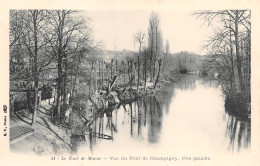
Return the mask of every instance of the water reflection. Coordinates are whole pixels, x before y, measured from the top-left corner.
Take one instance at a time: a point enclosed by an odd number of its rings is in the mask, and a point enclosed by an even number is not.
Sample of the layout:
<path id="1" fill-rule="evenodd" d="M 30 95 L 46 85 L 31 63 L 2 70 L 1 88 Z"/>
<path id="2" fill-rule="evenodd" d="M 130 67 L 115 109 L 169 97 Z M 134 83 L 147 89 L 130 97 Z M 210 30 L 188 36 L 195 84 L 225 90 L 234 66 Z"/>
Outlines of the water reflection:
<path id="1" fill-rule="evenodd" d="M 74 146 L 81 147 L 87 145 L 92 152 L 99 151 L 96 149 L 102 149 L 101 151 L 110 144 L 113 149 L 120 149 L 126 143 L 131 143 L 132 146 L 136 145 L 140 148 L 148 149 L 144 146 L 158 145 L 161 149 L 170 148 L 181 151 L 185 151 L 185 146 L 189 145 L 190 150 L 199 151 L 203 149 L 211 149 L 236 152 L 246 149 L 250 146 L 251 136 L 251 126 L 249 121 L 244 121 L 226 113 L 224 109 L 224 98 L 220 88 L 217 82 L 206 80 L 208 79 L 196 76 L 187 76 L 182 78 L 178 83 L 167 83 L 156 96 L 147 96 L 139 99 L 129 104 L 122 104 L 116 109 L 102 113 L 94 118 L 89 134 L 86 137 L 85 143 L 78 143 Z M 81 137 L 73 139 L 82 141 Z M 198 142 L 193 141 L 198 140 Z"/>
<path id="2" fill-rule="evenodd" d="M 239 119 L 231 115 L 228 115 L 227 113 L 228 118 L 226 128 L 226 137 L 229 138 L 229 144 L 228 149 L 232 151 L 240 151 L 242 147 L 243 148 L 247 148 L 250 146 L 251 138 L 251 124 L 248 122 L 243 120 L 239 120 Z"/>
<path id="3" fill-rule="evenodd" d="M 188 80 L 186 76 L 180 77 L 180 80 L 176 83 L 175 87 L 182 90 L 194 90 L 196 86 L 196 84 L 195 84 L 197 80 L 197 76 L 191 75 L 188 77 Z"/>

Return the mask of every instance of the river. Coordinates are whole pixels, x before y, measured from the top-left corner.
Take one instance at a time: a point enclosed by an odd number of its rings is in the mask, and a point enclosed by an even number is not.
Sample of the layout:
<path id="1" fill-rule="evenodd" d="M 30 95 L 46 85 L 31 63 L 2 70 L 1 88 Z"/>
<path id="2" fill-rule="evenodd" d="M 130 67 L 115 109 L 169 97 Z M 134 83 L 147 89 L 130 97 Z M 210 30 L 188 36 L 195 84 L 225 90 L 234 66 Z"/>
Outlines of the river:
<path id="1" fill-rule="evenodd" d="M 221 90 L 221 87 L 205 78 L 193 75 L 188 75 L 183 77 L 176 83 L 166 83 L 161 89 L 159 93 L 155 96 L 148 96 L 141 98 L 131 104 L 120 105 L 119 108 L 96 118 L 93 124 L 93 134 L 86 137 L 86 142 L 74 144 L 77 153 L 88 153 L 90 150 L 92 154 L 111 154 L 119 152 L 123 154 L 139 154 L 158 153 L 162 152 L 171 154 L 175 153 L 182 154 L 195 154 L 205 155 L 211 153 L 241 153 L 250 150 L 251 134 L 251 123 L 228 114 L 225 110 L 224 105 L 224 97 Z"/>

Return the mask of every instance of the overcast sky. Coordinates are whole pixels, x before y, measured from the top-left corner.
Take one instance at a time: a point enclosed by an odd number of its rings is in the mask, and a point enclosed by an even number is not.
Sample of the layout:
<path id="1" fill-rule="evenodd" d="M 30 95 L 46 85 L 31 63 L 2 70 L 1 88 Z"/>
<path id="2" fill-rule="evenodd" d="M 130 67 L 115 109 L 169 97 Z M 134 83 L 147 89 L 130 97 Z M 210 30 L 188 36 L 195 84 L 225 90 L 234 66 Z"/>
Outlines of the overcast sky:
<path id="1" fill-rule="evenodd" d="M 95 39 L 104 43 L 106 49 L 114 50 L 116 45 L 117 50 L 127 49 L 132 50 L 139 48 L 134 46 L 133 34 L 140 30 L 145 32 L 147 37 L 148 26 L 149 22 L 149 17 L 152 11 L 127 11 L 119 10 L 117 11 L 87 11 L 85 12 L 87 16 L 91 17 L 92 21 L 91 22 L 94 32 Z M 166 40 L 169 40 L 170 46 L 170 52 L 173 53 L 184 51 L 193 52 L 199 54 L 203 54 L 206 52 L 201 50 L 201 47 L 203 43 L 212 32 L 212 28 L 208 27 L 207 24 L 202 25 L 202 21 L 196 19 L 196 17 L 191 15 L 193 11 L 155 11 L 158 13 L 160 20 L 160 26 L 163 34 L 164 46 Z"/>

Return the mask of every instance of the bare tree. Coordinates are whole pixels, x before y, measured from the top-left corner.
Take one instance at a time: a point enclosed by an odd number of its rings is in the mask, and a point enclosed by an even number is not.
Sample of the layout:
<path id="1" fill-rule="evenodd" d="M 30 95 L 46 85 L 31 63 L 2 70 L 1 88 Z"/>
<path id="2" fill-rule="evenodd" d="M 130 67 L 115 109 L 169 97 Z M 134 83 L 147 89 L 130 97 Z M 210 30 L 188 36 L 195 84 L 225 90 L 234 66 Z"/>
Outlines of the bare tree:
<path id="1" fill-rule="evenodd" d="M 30 10 L 28 11 L 22 13 L 26 14 L 22 16 L 25 18 L 26 24 L 25 29 L 23 29 L 22 34 L 20 34 L 22 37 L 23 43 L 27 49 L 29 56 L 32 73 L 31 77 L 33 81 L 34 93 L 34 110 L 32 124 L 33 126 L 36 122 L 37 113 L 38 105 L 38 91 L 39 77 L 41 65 L 41 56 L 43 56 L 43 49 L 46 44 L 46 39 L 45 41 L 41 34 L 45 32 L 46 29 L 42 26 L 46 24 L 47 14 L 45 11 L 41 10 Z M 29 97 L 30 99 L 30 94 Z"/>
<path id="2" fill-rule="evenodd" d="M 235 53 L 232 48 L 232 56 L 233 54 L 235 55 L 236 67 L 238 78 L 238 83 L 239 91 L 243 91 L 245 87 L 242 76 L 242 60 L 240 48 L 240 33 L 244 31 L 251 33 L 251 20 L 250 22 L 251 15 L 251 11 L 247 10 L 226 10 L 214 11 L 210 11 L 206 10 L 208 11 L 203 11 L 195 12 L 194 15 L 197 15 L 198 18 L 202 18 L 206 23 L 207 21 L 209 25 L 213 23 L 214 19 L 219 19 L 223 23 L 223 27 L 220 32 L 222 33 L 218 35 L 216 35 L 216 38 L 210 40 L 207 46 L 210 46 L 214 41 L 224 39 L 229 36 L 231 38 L 233 38 L 229 41 L 232 42 L 232 41 L 234 37 Z"/>
<path id="3" fill-rule="evenodd" d="M 247 108 L 242 111 L 241 109 L 243 107 L 247 107 L 251 100 L 250 95 L 250 82 L 251 74 L 250 69 L 251 51 L 250 53 L 251 45 L 251 10 L 221 10 L 219 11 L 201 11 L 194 13 L 198 17 L 202 19 L 209 24 L 214 24 L 214 20 L 218 18 L 218 22 L 222 24 L 220 25 L 218 30 L 215 30 L 215 34 L 211 37 L 207 43 L 204 48 L 205 48 L 209 51 L 209 55 L 206 61 L 209 67 L 208 68 L 219 73 L 218 78 L 216 78 L 221 84 L 226 95 L 226 105 L 236 106 L 236 110 L 241 110 L 237 112 L 240 114 L 248 114 L 250 109 L 251 108 Z"/>
<path id="4" fill-rule="evenodd" d="M 78 39 L 81 38 L 88 41 L 89 39 L 89 29 L 86 24 L 86 18 L 79 16 L 79 11 L 67 10 L 56 10 L 54 11 L 48 11 L 50 15 L 49 24 L 50 22 L 51 28 L 50 33 L 46 35 L 46 39 L 47 38 L 51 44 L 53 53 L 56 58 L 57 62 L 58 75 L 57 76 L 57 99 L 55 113 L 56 115 L 60 116 L 61 112 L 61 98 L 63 95 L 63 109 L 65 109 L 65 105 L 67 102 L 67 81 L 68 59 L 76 54 L 72 53 L 79 48 L 77 44 Z"/>
<path id="5" fill-rule="evenodd" d="M 26 11 L 20 10 L 10 10 L 10 29 L 9 34 L 10 40 L 9 45 L 10 49 L 14 44 L 17 44 L 17 41 L 23 37 L 24 37 L 23 31 L 25 27 L 24 27 L 26 23 L 25 20 L 26 15 Z"/>

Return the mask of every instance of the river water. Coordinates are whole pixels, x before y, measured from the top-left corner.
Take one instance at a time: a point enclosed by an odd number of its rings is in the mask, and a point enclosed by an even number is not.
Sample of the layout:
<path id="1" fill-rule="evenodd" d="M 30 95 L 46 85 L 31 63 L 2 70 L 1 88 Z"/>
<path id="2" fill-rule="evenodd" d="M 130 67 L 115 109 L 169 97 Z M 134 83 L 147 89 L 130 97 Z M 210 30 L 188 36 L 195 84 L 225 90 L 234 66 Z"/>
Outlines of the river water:
<path id="1" fill-rule="evenodd" d="M 250 149 L 251 135 L 251 125 L 249 121 L 245 121 L 228 114 L 225 110 L 224 105 L 224 98 L 220 86 L 202 77 L 192 75 L 182 76 L 182 79 L 176 83 L 167 83 L 156 96 L 148 96 L 141 98 L 131 104 L 120 105 L 119 108 L 97 117 L 93 123 L 93 134 L 86 137 L 86 142 L 75 144 L 77 153 L 87 153 L 91 150 L 91 154 L 111 154 L 115 153 L 130 154 L 139 154 L 158 153 L 171 154 L 175 153 L 182 154 L 195 154 L 204 155 L 214 153 L 239 153 L 246 152 Z"/>

